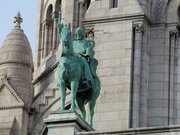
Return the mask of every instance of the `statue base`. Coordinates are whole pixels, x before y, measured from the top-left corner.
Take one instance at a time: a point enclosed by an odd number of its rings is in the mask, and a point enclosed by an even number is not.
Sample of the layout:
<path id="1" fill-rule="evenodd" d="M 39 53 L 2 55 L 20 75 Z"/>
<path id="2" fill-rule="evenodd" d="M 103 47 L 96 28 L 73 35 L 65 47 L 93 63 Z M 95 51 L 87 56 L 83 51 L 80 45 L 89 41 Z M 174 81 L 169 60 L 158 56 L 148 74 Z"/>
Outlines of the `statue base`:
<path id="1" fill-rule="evenodd" d="M 47 119 L 44 119 L 44 121 L 47 125 L 48 131 L 48 135 L 73 135 L 77 132 L 85 132 L 94 131 L 94 129 L 83 119 L 75 112 L 66 111 L 62 113 L 60 112 L 55 112 L 51 113 Z"/>

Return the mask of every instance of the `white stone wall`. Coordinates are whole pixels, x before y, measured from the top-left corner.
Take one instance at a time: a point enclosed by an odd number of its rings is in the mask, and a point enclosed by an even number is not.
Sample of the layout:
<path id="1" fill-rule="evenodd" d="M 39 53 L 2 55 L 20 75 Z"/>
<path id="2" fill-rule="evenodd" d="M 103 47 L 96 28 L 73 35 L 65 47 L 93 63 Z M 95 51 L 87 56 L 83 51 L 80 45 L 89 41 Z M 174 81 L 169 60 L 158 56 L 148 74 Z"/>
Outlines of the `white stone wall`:
<path id="1" fill-rule="evenodd" d="M 176 71 L 175 80 L 175 85 L 174 87 L 175 91 L 174 96 L 175 94 L 176 104 L 175 102 L 176 109 L 176 113 L 175 115 L 177 116 L 175 120 L 175 123 L 178 124 L 180 123 L 180 114 L 179 116 L 180 112 L 180 78 L 179 80 L 180 76 L 180 66 L 179 68 L 180 64 L 179 66 L 180 62 L 179 64 L 180 60 L 180 44 L 179 39 L 178 39 L 176 47 L 175 58 L 175 73 Z"/>
<path id="2" fill-rule="evenodd" d="M 49 113 L 50 109 L 53 104 L 57 103 L 58 104 L 53 106 L 54 110 L 58 110 L 59 108 L 59 92 L 57 89 L 57 77 L 56 68 L 60 58 L 60 52 L 59 48 L 57 49 L 52 49 L 46 57 L 42 57 L 42 51 L 41 53 L 42 43 L 42 39 L 45 32 L 44 30 L 43 32 L 43 25 L 45 21 L 46 23 L 46 13 L 49 6 L 51 4 L 53 8 L 52 13 L 56 12 L 55 11 L 56 0 L 39 0 L 38 20 L 37 23 L 37 41 L 36 56 L 34 73 L 33 77 L 34 91 L 34 99 L 31 105 L 33 114 L 30 118 L 30 124 L 29 129 L 30 127 L 29 133 L 35 135 L 42 134 L 45 129 L 45 124 L 43 123 L 43 119 L 47 117 Z M 69 1 L 65 0 L 62 0 L 61 3 L 62 19 L 62 23 L 66 24 L 70 23 L 72 27 L 72 32 L 77 27 L 78 23 L 78 16 L 77 18 L 78 9 L 77 11 L 78 2 L 77 0 L 73 0 Z M 68 100 L 69 102 L 69 97 Z"/>
<path id="3" fill-rule="evenodd" d="M 176 28 L 178 18 L 177 11 L 180 0 L 173 0 L 169 2 L 166 0 L 161 1 L 157 0 L 150 1 L 146 0 L 119 0 L 119 8 L 110 9 L 109 0 L 92 0 L 91 4 L 85 15 L 83 23 L 87 31 L 88 30 L 93 28 L 95 33 L 95 58 L 99 61 L 98 70 L 102 85 L 101 93 L 98 99 L 97 104 L 95 109 L 94 124 L 95 129 L 100 130 L 115 130 L 126 129 L 130 127 L 137 127 L 156 126 L 172 124 L 178 124 L 180 120 L 179 112 L 179 69 L 179 54 L 177 45 L 171 46 L 171 56 L 169 53 L 170 38 L 168 33 Z M 52 52 L 47 57 L 40 60 L 40 65 L 35 68 L 34 76 L 35 86 L 35 96 L 42 93 L 41 98 L 47 89 L 50 95 L 52 90 L 56 87 L 56 70 L 50 70 L 57 62 L 59 57 L 56 51 Z M 64 23 L 72 23 L 73 30 L 78 25 L 77 10 L 78 1 L 68 1 L 62 0 L 62 19 Z M 138 22 L 143 23 L 144 30 L 141 36 L 142 40 L 137 40 L 141 45 L 134 55 L 133 52 L 133 36 L 134 25 Z M 43 14 L 39 14 L 38 28 L 44 20 L 45 12 L 49 4 L 55 5 L 53 0 L 41 1 L 40 12 Z M 138 83 L 132 88 L 131 84 L 132 80 L 132 76 L 131 71 L 134 70 L 132 66 L 138 69 L 138 73 L 133 81 Z M 138 63 L 135 61 L 134 65 L 131 65 L 133 60 L 138 58 L 141 53 Z M 42 99 L 38 98 L 37 99 L 36 104 L 41 103 Z M 60 107 L 57 104 L 53 108 L 54 111 Z M 41 36 L 39 36 L 37 46 L 40 42 Z M 40 28 L 37 34 L 41 34 Z M 50 97 L 48 101 L 55 99 Z M 53 102 L 48 102 L 49 106 Z M 166 21 L 170 24 L 165 25 Z M 168 63 L 170 59 L 172 63 Z M 41 75 L 45 73 L 45 77 Z M 49 111 L 47 106 L 46 111 Z M 147 17 L 143 17 L 144 14 Z M 132 124 L 134 121 L 135 125 Z M 38 113 L 43 113 L 43 111 Z M 131 116 L 133 116 L 133 121 Z"/>
<path id="4" fill-rule="evenodd" d="M 151 36 L 150 57 L 150 67 L 149 82 L 149 104 L 148 109 L 149 107 L 148 114 L 149 119 L 148 121 L 148 125 L 151 126 L 175 124 L 178 117 L 177 116 L 177 111 L 176 113 L 178 99 L 177 94 L 178 88 L 177 90 L 178 84 L 178 65 L 177 60 L 179 59 L 177 41 L 177 34 L 173 27 L 168 27 L 170 28 L 166 29 L 163 27 L 155 27 L 151 29 Z"/>
<path id="5" fill-rule="evenodd" d="M 154 13 L 156 16 L 156 21 L 162 21 L 160 25 L 155 25 L 151 28 L 150 45 L 150 62 L 149 69 L 150 67 L 149 80 L 149 89 L 148 118 L 149 116 L 148 122 L 148 126 L 166 125 L 173 124 L 179 124 L 179 117 L 178 113 L 179 111 L 178 107 L 179 99 L 178 93 L 179 83 L 179 72 L 178 68 L 179 66 L 178 62 L 179 58 L 179 49 L 177 41 L 179 40 L 178 31 L 176 27 L 179 21 L 178 12 L 179 0 L 172 0 L 174 1 L 159 3 L 157 1 L 157 7 L 155 8 Z M 168 24 L 164 24 L 164 20 Z M 159 14 L 155 12 L 158 10 Z"/>
<path id="6" fill-rule="evenodd" d="M 8 125 L 13 123 L 13 120 L 15 120 L 15 124 L 13 125 L 14 127 L 9 126 L 11 127 L 9 128 L 14 128 L 14 134 L 17 135 L 23 135 L 28 133 L 28 129 L 27 128 L 29 124 L 29 120 L 27 112 L 23 111 L 23 109 L 21 108 L 13 108 L 15 109 L 11 108 L 13 109 L 8 109 L 0 110 L 0 114 L 1 118 L 0 120 L 0 124 L 4 124 L 4 128 L 6 125 L 8 128 Z M 2 125 L 1 126 L 2 128 Z"/>
<path id="7" fill-rule="evenodd" d="M 164 76 L 165 73 L 163 72 L 168 72 L 165 67 L 169 66 L 168 65 L 167 61 L 165 66 L 164 60 L 165 61 L 164 53 L 165 51 L 164 45 L 165 31 L 163 27 L 158 27 L 160 28 L 155 27 L 151 29 L 150 39 L 150 61 L 149 70 L 150 68 L 149 77 L 149 91 L 148 95 L 149 99 L 148 106 L 148 126 L 151 126 L 155 124 L 156 122 L 156 125 L 161 125 L 166 123 L 167 125 L 167 120 L 162 120 L 167 118 L 167 108 L 163 108 L 165 107 L 163 102 L 166 102 L 165 97 L 167 97 L 165 90 L 169 89 L 168 88 L 168 78 Z"/>
<path id="8" fill-rule="evenodd" d="M 140 6 L 138 1 L 136 0 L 119 0 L 118 3 L 118 8 L 111 8 L 110 5 L 110 1 L 108 0 L 104 1 L 106 0 L 99 0 L 95 1 L 92 1 L 92 2 L 85 16 L 85 19 L 95 19 L 101 17 L 101 18 L 105 18 L 115 16 L 122 16 L 133 15 L 144 14 L 143 10 Z"/>
<path id="9" fill-rule="evenodd" d="M 119 129 L 123 129 L 128 128 L 129 124 L 130 96 L 130 70 L 131 62 L 132 30 L 132 21 L 123 21 L 121 22 L 106 23 L 98 24 L 94 24 L 95 38 L 96 45 L 94 49 L 95 51 L 95 58 L 99 61 L 98 70 L 98 74 L 100 78 L 102 87 L 100 96 L 99 96 L 95 111 L 94 124 L 95 129 L 100 130 L 105 130 L 112 129 L 110 130 Z"/>
<path id="10" fill-rule="evenodd" d="M 3 64 L 0 68 L 1 71 L 0 72 L 1 75 L 4 75 L 5 72 L 8 77 L 9 77 L 10 81 L 10 82 L 12 86 L 20 96 L 26 104 L 29 104 L 32 100 L 33 92 L 32 88 L 32 84 L 28 81 L 32 80 L 32 73 L 31 69 L 27 66 L 23 66 L 20 64 Z"/>
<path id="11" fill-rule="evenodd" d="M 147 18 L 151 20 L 151 15 L 152 5 L 153 1 L 147 0 L 138 0 L 139 4 L 142 9 L 144 14 L 145 14 Z"/>
<path id="12" fill-rule="evenodd" d="M 178 126 L 161 126 L 163 127 L 159 126 L 161 127 L 150 127 L 146 128 L 148 127 L 142 128 L 134 128 L 126 130 L 116 131 L 106 131 L 102 133 L 103 132 L 94 131 L 96 132 L 80 132 L 76 134 L 78 135 L 103 135 L 101 134 L 106 135 L 128 135 L 126 134 L 131 135 L 146 135 L 144 134 L 152 135 L 179 135 L 180 133 L 179 131 L 180 127 Z"/>
<path id="13" fill-rule="evenodd" d="M 93 22 L 93 24 L 86 24 L 86 21 L 93 19 L 101 19 L 109 17 L 115 17 L 117 16 L 122 17 L 128 15 L 135 15 L 143 13 L 137 1 L 127 0 L 129 1 L 119 1 L 119 8 L 114 9 L 110 9 L 109 5 L 109 1 L 92 1 L 92 2 L 85 16 L 85 25 L 86 29 L 94 28 L 95 34 L 95 40 L 96 44 L 95 49 L 96 54 L 95 57 L 99 61 L 98 70 L 98 74 L 100 77 L 102 85 L 102 90 L 95 109 L 94 126 L 97 130 L 106 130 L 125 129 L 129 128 L 130 115 L 131 87 L 131 71 L 132 53 L 133 27 L 132 18 L 125 18 L 128 20 L 123 20 L 115 21 L 111 20 L 110 22 L 103 21 L 100 23 Z M 38 83 L 35 83 L 35 95 L 47 89 L 51 90 L 53 85 L 55 87 L 56 79 L 56 72 L 53 72 L 40 79 Z M 43 60 L 41 62 L 40 66 L 35 69 L 34 76 L 34 80 L 35 80 L 44 73 L 55 64 L 58 60 L 54 53 L 50 53 L 50 55 Z M 66 1 L 62 1 L 62 17 L 64 23 L 75 21 L 73 26 L 77 25 L 74 14 L 72 14 L 73 8 L 72 2 L 66 4 Z M 142 80 L 147 79 L 147 74 L 148 70 L 147 66 L 148 62 L 147 53 L 147 46 L 144 45 L 147 43 L 147 34 L 145 34 L 145 38 L 143 40 L 142 55 L 146 57 L 142 59 L 143 67 L 143 73 Z M 140 95 L 142 101 L 141 102 L 143 117 L 142 124 L 146 119 L 146 111 L 142 108 L 147 105 L 143 101 L 147 96 L 145 93 Z M 46 8 L 44 8 L 40 11 L 44 13 L 40 17 L 38 23 L 42 23 L 44 14 Z M 45 6 L 46 7 L 50 4 L 54 5 L 52 1 L 44 2 L 41 8 Z M 141 86 L 145 92 L 147 88 L 144 82 Z M 77 10 L 75 9 L 75 14 L 77 14 Z"/>

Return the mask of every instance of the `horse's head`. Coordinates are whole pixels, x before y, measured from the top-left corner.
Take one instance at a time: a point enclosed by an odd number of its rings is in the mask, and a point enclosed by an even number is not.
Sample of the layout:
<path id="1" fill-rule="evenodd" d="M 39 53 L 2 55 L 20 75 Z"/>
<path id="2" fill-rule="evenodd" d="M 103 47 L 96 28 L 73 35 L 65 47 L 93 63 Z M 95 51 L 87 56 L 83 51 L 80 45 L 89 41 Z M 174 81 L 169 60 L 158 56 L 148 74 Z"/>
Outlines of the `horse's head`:
<path id="1" fill-rule="evenodd" d="M 62 43 L 68 44 L 66 43 L 71 43 L 71 39 L 72 41 L 71 36 L 71 32 L 70 28 L 71 30 L 70 25 L 66 26 L 68 25 L 65 25 L 62 30 L 61 35 Z"/>
<path id="2" fill-rule="evenodd" d="M 70 25 L 66 26 L 68 25 L 65 25 L 62 30 L 61 32 L 61 36 L 63 51 L 62 49 L 64 55 L 65 53 L 68 54 L 66 53 L 71 54 L 72 54 L 72 41 L 71 30 Z"/>

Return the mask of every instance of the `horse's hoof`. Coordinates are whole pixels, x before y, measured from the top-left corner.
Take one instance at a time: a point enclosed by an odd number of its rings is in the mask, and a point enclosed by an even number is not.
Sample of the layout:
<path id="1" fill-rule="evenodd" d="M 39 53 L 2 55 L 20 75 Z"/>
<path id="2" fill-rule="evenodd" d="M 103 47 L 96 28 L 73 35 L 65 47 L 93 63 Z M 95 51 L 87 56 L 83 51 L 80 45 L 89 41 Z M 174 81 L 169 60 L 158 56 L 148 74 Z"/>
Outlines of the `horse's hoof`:
<path id="1" fill-rule="evenodd" d="M 62 113 L 66 111 L 63 109 L 59 109 L 59 113 L 60 112 Z"/>
<path id="2" fill-rule="evenodd" d="M 75 110 L 75 108 L 70 108 L 69 111 L 74 112 Z"/>

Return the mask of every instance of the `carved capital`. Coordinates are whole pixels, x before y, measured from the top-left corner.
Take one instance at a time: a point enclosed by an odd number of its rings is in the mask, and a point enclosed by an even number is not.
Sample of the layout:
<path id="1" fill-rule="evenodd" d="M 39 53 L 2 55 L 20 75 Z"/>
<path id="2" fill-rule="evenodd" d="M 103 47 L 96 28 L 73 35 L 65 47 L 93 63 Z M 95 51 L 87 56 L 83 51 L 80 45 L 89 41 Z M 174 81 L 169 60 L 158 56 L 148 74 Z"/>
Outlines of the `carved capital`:
<path id="1" fill-rule="evenodd" d="M 178 38 L 178 31 L 177 30 L 173 30 L 169 32 L 170 36 L 170 38 L 174 38 L 174 40 L 177 36 Z"/>
<path id="2" fill-rule="evenodd" d="M 143 34 L 145 30 L 144 25 L 141 23 L 136 23 L 138 24 L 134 24 L 135 32 L 141 32 Z"/>
<path id="3" fill-rule="evenodd" d="M 53 25 L 52 24 L 52 21 L 48 20 L 47 19 L 44 23 L 44 25 L 46 29 L 50 27 L 49 26 Z"/>
<path id="4" fill-rule="evenodd" d="M 53 19 L 54 19 L 58 18 L 58 14 L 59 16 L 58 12 L 54 11 L 56 12 L 54 12 L 51 14 Z"/>
<path id="5" fill-rule="evenodd" d="M 46 19 L 46 21 L 45 19 L 42 23 L 43 27 L 50 26 L 52 23 L 52 21 Z"/>

